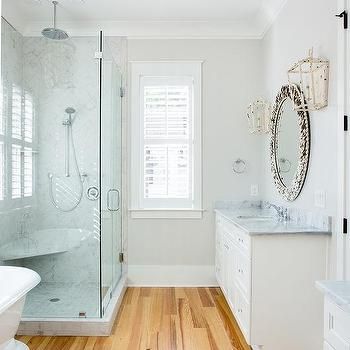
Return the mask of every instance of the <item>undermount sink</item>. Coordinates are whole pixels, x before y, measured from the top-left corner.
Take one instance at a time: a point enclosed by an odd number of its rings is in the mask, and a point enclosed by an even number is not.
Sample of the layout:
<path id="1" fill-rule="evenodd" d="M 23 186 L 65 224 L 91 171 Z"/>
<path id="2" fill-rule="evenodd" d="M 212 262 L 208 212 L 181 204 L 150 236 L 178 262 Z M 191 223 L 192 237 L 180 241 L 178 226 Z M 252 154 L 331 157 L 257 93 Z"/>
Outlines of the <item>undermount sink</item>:
<path id="1" fill-rule="evenodd" d="M 236 217 L 239 219 L 245 220 L 249 220 L 264 221 L 272 220 L 275 218 L 272 216 L 254 215 L 240 215 Z"/>

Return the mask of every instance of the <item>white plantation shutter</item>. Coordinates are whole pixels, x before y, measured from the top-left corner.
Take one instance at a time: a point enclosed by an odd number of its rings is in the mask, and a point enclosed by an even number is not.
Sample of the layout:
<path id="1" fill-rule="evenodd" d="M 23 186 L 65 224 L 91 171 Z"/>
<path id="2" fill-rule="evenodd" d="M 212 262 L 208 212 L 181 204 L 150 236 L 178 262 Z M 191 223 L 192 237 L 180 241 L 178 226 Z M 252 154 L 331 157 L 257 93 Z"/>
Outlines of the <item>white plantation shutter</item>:
<path id="1" fill-rule="evenodd" d="M 144 138 L 162 138 L 166 137 L 185 138 L 189 136 L 189 125 L 191 116 L 190 105 L 190 100 L 191 86 L 185 85 L 169 86 L 156 84 L 162 82 L 159 78 L 147 78 L 142 82 L 147 85 L 143 86 L 144 91 Z M 182 82 L 191 84 L 191 82 L 186 79 Z M 162 83 L 166 84 L 168 79 L 165 79 Z M 153 81 L 156 85 L 151 85 Z"/>
<path id="2" fill-rule="evenodd" d="M 193 209 L 201 207 L 200 142 L 200 80 L 201 64 L 197 62 L 186 63 L 170 62 L 134 62 L 132 66 L 131 84 L 132 144 L 132 172 L 132 204 L 134 208 L 145 209 Z"/>
<path id="3" fill-rule="evenodd" d="M 144 103 L 141 107 L 143 123 L 143 133 L 142 152 L 144 156 L 143 161 L 143 201 L 145 206 L 161 206 L 161 199 L 172 200 L 172 206 L 190 206 L 192 199 L 192 174 L 191 170 L 192 142 L 191 128 L 192 118 L 192 90 L 193 80 L 189 77 L 143 77 L 141 81 L 141 99 Z"/>
<path id="4" fill-rule="evenodd" d="M 145 145 L 144 150 L 144 198 L 154 199 L 165 198 L 188 199 L 190 196 L 190 185 L 191 183 L 189 167 L 190 169 L 190 162 L 187 145 L 174 145 L 168 144 L 166 145 Z"/>
<path id="5" fill-rule="evenodd" d="M 21 146 L 12 144 L 12 149 L 12 177 L 11 181 L 12 191 L 12 199 L 22 198 L 21 197 L 21 173 L 22 169 L 21 164 Z"/>
<path id="6" fill-rule="evenodd" d="M 12 93 L 12 116 L 11 120 L 12 130 L 12 138 L 18 139 L 22 139 L 22 93 L 21 89 L 17 86 L 13 84 Z"/>
<path id="7" fill-rule="evenodd" d="M 24 141 L 32 144 L 33 140 L 33 120 L 34 114 L 33 99 L 31 95 L 27 92 L 25 92 L 24 97 L 24 119 L 23 117 Z"/>
<path id="8" fill-rule="evenodd" d="M 6 83 L 2 82 L 0 88 L 0 197 L 1 205 L 8 205 L 8 200 L 13 200 L 13 208 L 17 207 L 18 200 L 27 197 L 32 197 L 34 192 L 34 163 L 33 159 L 34 135 L 34 109 L 33 96 L 27 91 L 25 91 L 19 86 L 10 82 Z M 31 204 L 28 200 L 26 203 Z"/>
<path id="9" fill-rule="evenodd" d="M 29 197 L 33 195 L 33 153 L 32 148 L 26 147 L 24 148 L 23 157 L 23 193 L 24 197 Z"/>
<path id="10" fill-rule="evenodd" d="M 33 180 L 34 176 L 33 161 L 33 157 L 34 121 L 34 108 L 33 97 L 29 92 L 25 91 L 24 94 L 24 102 L 23 125 L 24 140 L 23 163 L 23 197 L 31 197 L 33 194 Z"/>

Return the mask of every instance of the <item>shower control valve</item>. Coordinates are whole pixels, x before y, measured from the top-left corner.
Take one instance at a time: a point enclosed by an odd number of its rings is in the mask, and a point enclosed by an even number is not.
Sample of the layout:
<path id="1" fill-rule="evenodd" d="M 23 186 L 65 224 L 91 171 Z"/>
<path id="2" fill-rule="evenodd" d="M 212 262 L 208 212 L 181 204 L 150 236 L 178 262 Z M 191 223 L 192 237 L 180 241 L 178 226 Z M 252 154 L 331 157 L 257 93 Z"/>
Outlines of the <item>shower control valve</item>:
<path id="1" fill-rule="evenodd" d="M 90 186 L 87 190 L 87 197 L 89 200 L 94 201 L 98 199 L 99 197 L 99 189 L 95 186 Z"/>

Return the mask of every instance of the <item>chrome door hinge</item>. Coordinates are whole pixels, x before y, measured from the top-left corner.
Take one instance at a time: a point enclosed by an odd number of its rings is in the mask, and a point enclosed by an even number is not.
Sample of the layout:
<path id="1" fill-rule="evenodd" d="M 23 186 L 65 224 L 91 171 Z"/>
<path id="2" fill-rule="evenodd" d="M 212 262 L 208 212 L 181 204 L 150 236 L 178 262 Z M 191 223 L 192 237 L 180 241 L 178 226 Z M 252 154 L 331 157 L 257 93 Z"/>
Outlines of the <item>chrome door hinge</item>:
<path id="1" fill-rule="evenodd" d="M 125 88 L 124 87 L 120 87 L 120 96 L 122 99 L 125 95 Z"/>
<path id="2" fill-rule="evenodd" d="M 346 10 L 344 10 L 344 11 L 337 15 L 336 16 L 336 17 L 344 19 L 343 20 L 343 27 L 344 29 L 348 29 L 348 14 Z"/>
<path id="3" fill-rule="evenodd" d="M 119 254 L 119 262 L 122 263 L 124 262 L 124 253 L 122 252 L 120 253 Z"/>
<path id="4" fill-rule="evenodd" d="M 348 116 L 346 115 L 344 115 L 344 131 L 348 131 Z"/>
<path id="5" fill-rule="evenodd" d="M 347 218 L 343 218 L 343 234 L 347 234 L 348 232 L 348 227 Z"/>
<path id="6" fill-rule="evenodd" d="M 94 58 L 97 59 L 102 59 L 103 57 L 103 52 L 99 51 L 97 52 L 95 52 L 95 54 Z"/>

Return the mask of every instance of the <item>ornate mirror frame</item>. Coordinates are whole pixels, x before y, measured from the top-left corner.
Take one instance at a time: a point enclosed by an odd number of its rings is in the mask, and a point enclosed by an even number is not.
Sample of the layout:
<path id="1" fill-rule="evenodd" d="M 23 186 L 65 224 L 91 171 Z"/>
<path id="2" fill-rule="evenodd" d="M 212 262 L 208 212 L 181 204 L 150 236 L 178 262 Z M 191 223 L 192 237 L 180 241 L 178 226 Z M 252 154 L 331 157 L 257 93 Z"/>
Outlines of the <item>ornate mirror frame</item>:
<path id="1" fill-rule="evenodd" d="M 299 110 L 295 111 L 298 117 L 299 135 L 299 157 L 297 170 L 290 186 L 286 186 L 283 182 L 280 173 L 278 165 L 278 154 L 279 132 L 282 116 L 281 113 L 281 109 L 286 99 L 291 99 L 296 108 L 305 104 L 305 98 L 303 93 L 297 85 L 291 84 L 293 85 L 284 85 L 276 97 L 275 103 L 273 108 L 271 124 L 270 157 L 271 161 L 271 169 L 275 185 L 281 196 L 288 201 L 294 201 L 299 195 L 304 185 L 309 165 L 311 136 L 310 131 L 309 113 L 305 110 Z"/>

